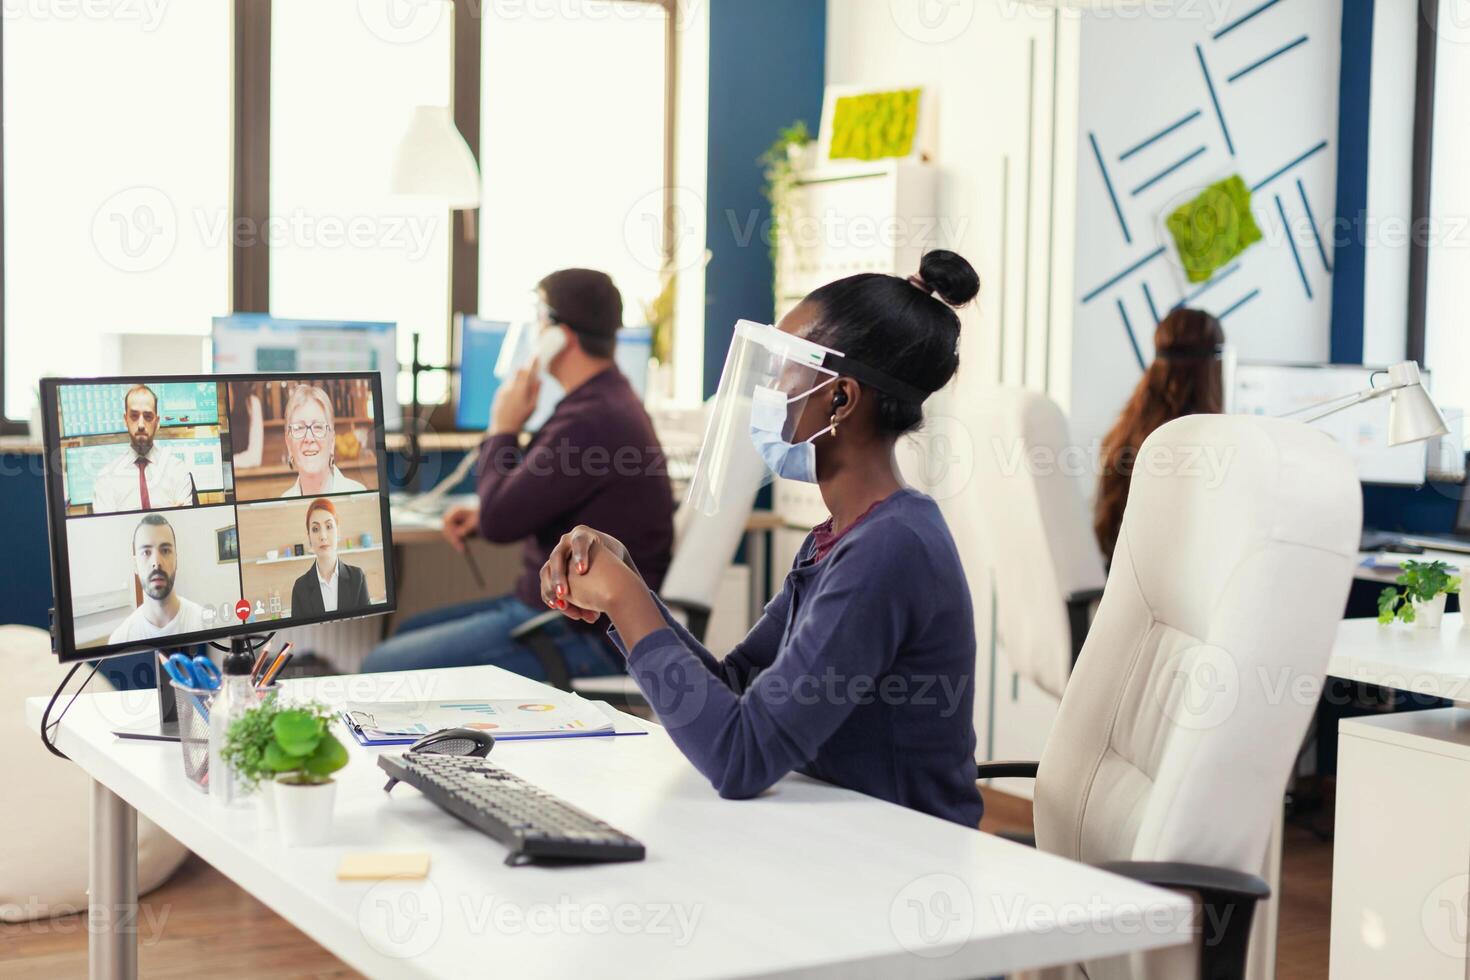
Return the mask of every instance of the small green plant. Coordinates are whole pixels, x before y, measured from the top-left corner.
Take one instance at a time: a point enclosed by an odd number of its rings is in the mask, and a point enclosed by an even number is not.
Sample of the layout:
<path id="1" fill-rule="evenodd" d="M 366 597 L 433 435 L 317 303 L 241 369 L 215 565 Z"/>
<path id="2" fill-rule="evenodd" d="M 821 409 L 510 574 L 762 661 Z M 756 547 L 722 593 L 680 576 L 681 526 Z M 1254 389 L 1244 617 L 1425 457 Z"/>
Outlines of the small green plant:
<path id="1" fill-rule="evenodd" d="M 791 191 L 795 188 L 798 176 L 791 152 L 792 147 L 802 148 L 812 141 L 812 137 L 804 121 L 799 120 L 780 130 L 776 139 L 758 161 L 762 165 L 765 179 L 764 193 L 771 206 L 770 245 L 773 266 L 776 261 L 779 230 L 789 217 Z"/>
<path id="2" fill-rule="evenodd" d="M 1414 623 L 1416 616 L 1413 602 L 1428 602 L 1440 594 L 1459 594 L 1461 578 L 1451 573 L 1450 565 L 1442 561 L 1420 562 L 1409 560 L 1402 563 L 1402 573 L 1396 580 L 1397 586 L 1386 586 L 1380 594 L 1378 602 L 1378 621 L 1383 624 L 1389 624 L 1396 618 L 1406 623 Z"/>
<path id="3" fill-rule="evenodd" d="M 283 707 L 272 699 L 246 712 L 229 727 L 221 756 L 235 769 L 244 785 L 251 790 L 262 781 L 285 776 L 289 782 L 310 784 L 327 782 L 332 774 L 348 763 L 347 750 L 329 729 L 334 716 L 330 709 L 320 703 Z"/>

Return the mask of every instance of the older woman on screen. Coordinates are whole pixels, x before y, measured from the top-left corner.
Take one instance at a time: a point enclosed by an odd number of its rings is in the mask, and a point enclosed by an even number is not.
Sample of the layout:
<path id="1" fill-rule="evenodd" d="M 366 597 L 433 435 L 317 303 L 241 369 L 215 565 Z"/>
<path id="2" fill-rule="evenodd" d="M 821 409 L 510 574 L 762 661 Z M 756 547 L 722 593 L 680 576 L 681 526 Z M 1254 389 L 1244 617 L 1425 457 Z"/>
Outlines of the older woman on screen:
<path id="1" fill-rule="evenodd" d="M 335 441 L 333 404 L 327 393 L 318 386 L 303 384 L 293 387 L 286 404 L 284 414 L 285 440 L 288 464 L 297 474 L 297 480 L 281 496 L 292 497 L 363 491 L 365 485 L 344 476 L 335 465 Z"/>
<path id="2" fill-rule="evenodd" d="M 292 618 L 313 618 L 336 612 L 350 612 L 364 609 L 371 604 L 364 573 L 360 568 L 341 562 L 338 556 L 338 517 L 336 508 L 330 499 L 319 498 L 311 502 L 305 514 L 309 549 L 316 559 L 311 567 L 295 581 L 292 591 L 291 614 Z"/>

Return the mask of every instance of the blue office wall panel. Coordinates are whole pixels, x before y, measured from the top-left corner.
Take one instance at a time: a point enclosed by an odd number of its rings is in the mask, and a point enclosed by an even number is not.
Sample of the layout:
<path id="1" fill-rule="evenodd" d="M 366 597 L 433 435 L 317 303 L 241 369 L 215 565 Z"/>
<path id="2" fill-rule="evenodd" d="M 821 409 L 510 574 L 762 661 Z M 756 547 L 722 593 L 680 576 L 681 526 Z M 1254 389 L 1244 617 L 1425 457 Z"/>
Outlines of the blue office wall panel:
<path id="1" fill-rule="evenodd" d="M 1355 232 L 1367 210 L 1370 103 L 1371 92 L 1374 0 L 1343 0 L 1337 163 L 1338 172 L 1336 202 L 1337 228 Z M 1361 364 L 1364 350 L 1364 292 L 1366 261 L 1365 243 L 1360 233 L 1337 234 L 1335 254 L 1336 273 L 1332 288 L 1331 361 L 1338 363 Z"/>
<path id="2" fill-rule="evenodd" d="M 735 324 L 740 318 L 768 322 L 774 317 L 773 273 L 769 252 L 769 208 L 762 193 L 763 175 L 758 159 L 783 127 L 802 119 L 815 134 L 820 120 L 825 76 L 826 0 L 710 0 L 710 20 L 707 245 L 713 254 L 706 272 L 704 395 L 714 394 Z"/>
<path id="3" fill-rule="evenodd" d="M 52 602 L 49 547 L 47 535 L 42 458 L 39 454 L 2 453 L 0 457 L 0 516 L 4 522 L 5 561 L 0 563 L 0 625 L 20 624 L 45 628 L 48 624 L 48 611 Z"/>

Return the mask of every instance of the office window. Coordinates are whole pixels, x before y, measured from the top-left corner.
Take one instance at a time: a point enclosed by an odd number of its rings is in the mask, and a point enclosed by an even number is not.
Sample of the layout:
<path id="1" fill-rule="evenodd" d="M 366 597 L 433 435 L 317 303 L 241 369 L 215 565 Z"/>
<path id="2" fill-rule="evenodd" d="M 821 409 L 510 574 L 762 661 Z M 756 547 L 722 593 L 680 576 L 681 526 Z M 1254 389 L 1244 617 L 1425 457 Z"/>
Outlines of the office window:
<path id="1" fill-rule="evenodd" d="M 1464 177 L 1470 170 L 1470 46 L 1440 39 L 1437 55 L 1430 213 L 1431 217 L 1425 333 L 1425 361 L 1433 371 L 1433 393 L 1440 404 L 1470 410 L 1470 184 Z M 1441 5 L 1441 18 L 1457 16 L 1452 2 Z"/>
<path id="2" fill-rule="evenodd" d="M 451 20 L 447 4 L 406 5 L 407 17 L 390 17 L 392 4 L 366 4 L 351 0 L 274 3 L 272 23 L 270 313 L 281 316 L 326 319 L 385 320 L 397 322 L 400 364 L 410 362 L 412 333 L 421 334 L 420 358 L 429 363 L 444 363 L 449 354 L 449 211 L 439 202 L 389 194 L 390 173 L 396 149 L 416 104 L 449 104 Z M 447 387 L 442 373 L 422 376 L 420 394 L 426 402 L 442 401 Z M 408 374 L 400 374 L 399 397 L 408 402 Z"/>
<path id="3" fill-rule="evenodd" d="M 45 374 L 82 375 L 118 370 L 116 334 L 208 335 L 211 317 L 229 311 L 231 138 L 230 5 L 202 3 L 149 7 L 72 8 L 68 16 L 56 5 L 29 5 L 6 13 L 3 30 L 5 222 L 4 416 L 23 421 L 30 417 L 37 380 Z"/>
<path id="4" fill-rule="evenodd" d="M 554 269 L 576 266 L 602 269 L 613 277 L 623 294 L 626 324 L 644 323 L 642 305 L 658 294 L 663 248 L 666 46 L 667 13 L 661 4 L 640 2 L 572 2 L 560 4 L 485 4 L 483 14 L 481 167 L 484 185 L 480 223 L 480 310 L 496 320 L 529 317 L 535 282 Z"/>

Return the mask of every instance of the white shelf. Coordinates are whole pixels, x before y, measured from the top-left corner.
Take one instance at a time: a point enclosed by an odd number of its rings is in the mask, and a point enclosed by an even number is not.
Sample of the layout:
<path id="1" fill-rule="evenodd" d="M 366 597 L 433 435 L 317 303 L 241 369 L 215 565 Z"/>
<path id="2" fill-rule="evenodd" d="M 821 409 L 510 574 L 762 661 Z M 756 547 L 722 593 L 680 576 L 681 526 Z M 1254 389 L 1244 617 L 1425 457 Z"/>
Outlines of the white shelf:
<path id="1" fill-rule="evenodd" d="M 270 559 L 260 559 L 248 562 L 257 566 L 302 561 L 315 561 L 315 555 L 309 553 L 298 556 L 294 555 Z M 361 553 L 382 551 L 382 545 L 376 545 L 369 547 L 338 551 L 339 558 Z"/>

